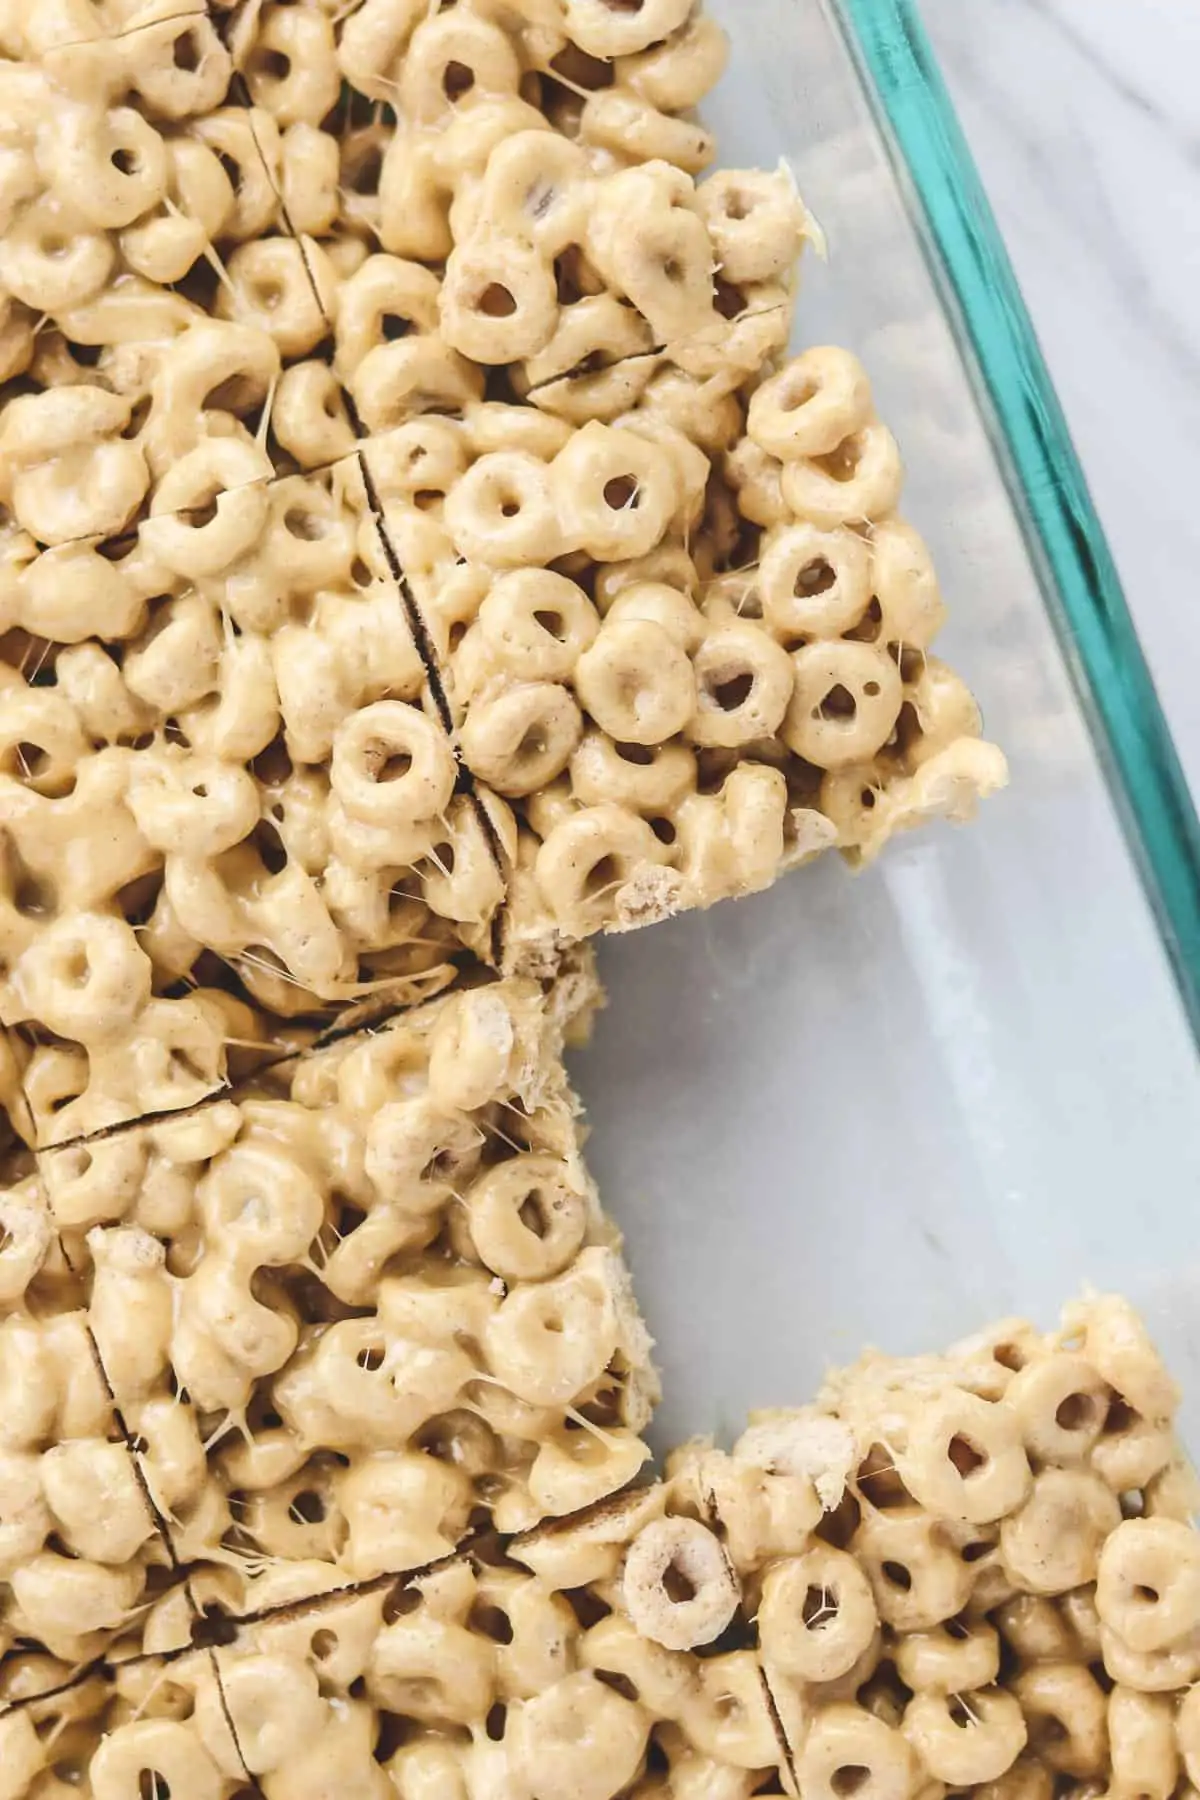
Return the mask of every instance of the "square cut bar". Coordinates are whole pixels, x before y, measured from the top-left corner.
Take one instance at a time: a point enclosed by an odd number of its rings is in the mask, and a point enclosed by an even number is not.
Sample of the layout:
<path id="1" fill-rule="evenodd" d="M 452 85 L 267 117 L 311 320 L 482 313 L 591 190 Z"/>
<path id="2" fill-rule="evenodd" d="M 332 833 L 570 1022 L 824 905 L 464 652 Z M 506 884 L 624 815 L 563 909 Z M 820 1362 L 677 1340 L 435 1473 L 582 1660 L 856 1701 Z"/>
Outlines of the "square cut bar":
<path id="1" fill-rule="evenodd" d="M 597 1000 L 589 965 L 547 990 L 525 979 L 467 988 L 366 1032 L 263 1070 L 230 1097 L 174 1120 L 41 1155 L 40 1167 L 62 1235 L 84 1276 L 92 1334 L 131 1443 L 180 1567 L 222 1563 L 247 1578 L 304 1563 L 310 1591 L 412 1569 L 448 1553 L 473 1530 L 515 1531 L 625 1486 L 649 1455 L 641 1437 L 658 1390 L 614 1226 L 603 1216 L 581 1160 L 574 1102 L 561 1061 L 564 1034 Z"/>
<path id="2" fill-rule="evenodd" d="M 491 920 L 502 894 L 500 875 L 429 687 L 355 453 L 326 469 L 225 486 L 236 435 L 203 438 L 171 468 L 168 503 L 123 540 L 20 547 L 4 595 L 3 725 L 0 729 L 0 1016 L 39 1147 L 196 1103 L 236 1075 L 238 1042 L 287 1044 L 294 1021 L 312 1036 L 361 1002 L 404 1004 L 444 985 L 456 963 L 491 954 Z"/>

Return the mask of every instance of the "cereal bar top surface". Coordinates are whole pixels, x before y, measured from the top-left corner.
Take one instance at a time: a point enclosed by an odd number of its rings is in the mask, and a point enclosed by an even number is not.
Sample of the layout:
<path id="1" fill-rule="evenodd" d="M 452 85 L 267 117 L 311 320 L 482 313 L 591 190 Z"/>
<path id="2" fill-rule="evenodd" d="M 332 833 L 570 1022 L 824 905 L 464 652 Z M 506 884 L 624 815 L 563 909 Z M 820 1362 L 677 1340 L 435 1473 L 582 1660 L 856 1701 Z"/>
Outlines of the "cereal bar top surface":
<path id="1" fill-rule="evenodd" d="M 691 112 L 722 72 L 724 37 L 692 4 L 411 4 L 211 6 L 176 0 L 60 0 L 0 18 L 11 179 L 0 202 L 0 820 L 0 1098 L 15 1133 L 42 1147 L 195 1103 L 236 1073 L 233 1040 L 322 1027 L 368 996 L 409 1003 L 473 960 L 541 974 L 571 941 L 755 890 L 830 845 L 863 861 L 897 831 L 938 815 L 966 816 L 1005 776 L 963 682 L 929 652 L 944 609 L 925 547 L 899 516 L 900 456 L 853 356 L 821 346 L 786 364 L 798 257 L 813 228 L 786 169 L 706 173 L 716 147 Z M 264 1016 L 230 1023 L 230 998 Z"/>
<path id="2" fill-rule="evenodd" d="M 671 1457 L 666 1477 L 505 1539 L 485 1530 L 464 1553 L 398 1580 L 389 1575 L 319 1594 L 276 1575 L 260 1584 L 258 1608 L 235 1610 L 227 1571 L 197 1573 L 204 1649 L 151 1647 L 109 1673 L 49 1692 L 30 1658 L 13 1675 L 0 1737 L 22 1751 L 20 1799 L 54 1793 L 49 1771 L 92 1794 L 125 1796 L 108 1771 L 143 1768 L 190 1794 L 227 1795 L 247 1779 L 268 1796 L 337 1790 L 378 1800 L 611 1800 L 665 1796 L 727 1800 L 777 1793 L 840 1800 L 851 1790 L 897 1800 L 977 1794 L 980 1800 L 1081 1800 L 1097 1794 L 1176 1800 L 1200 1774 L 1200 1719 L 1195 1700 L 1200 1539 L 1190 1521 L 1194 1485 L 1172 1433 L 1176 1393 L 1133 1310 L 1111 1296 L 1078 1302 L 1050 1335 L 1011 1319 L 939 1358 L 869 1359 L 831 1381 L 814 1406 L 758 1417 L 730 1453 L 693 1443 Z"/>

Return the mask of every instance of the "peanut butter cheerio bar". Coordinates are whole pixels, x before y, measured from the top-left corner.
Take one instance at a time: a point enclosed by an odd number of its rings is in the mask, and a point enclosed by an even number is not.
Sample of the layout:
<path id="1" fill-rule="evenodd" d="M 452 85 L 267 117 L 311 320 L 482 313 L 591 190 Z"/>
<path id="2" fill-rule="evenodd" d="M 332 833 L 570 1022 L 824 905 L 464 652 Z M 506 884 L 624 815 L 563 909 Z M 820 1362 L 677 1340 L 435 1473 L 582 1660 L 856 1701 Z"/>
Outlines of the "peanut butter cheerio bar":
<path id="1" fill-rule="evenodd" d="M 268 1571 L 250 1614 L 229 1568 L 198 1575 L 207 1648 L 162 1651 L 171 1596 L 159 1603 L 151 1645 L 103 1681 L 85 1677 L 48 1697 L 27 1665 L 0 1720 L 0 1740 L 23 1752 L 15 1799 L 55 1792 L 43 1774 L 60 1758 L 83 1793 L 124 1800 L 118 1772 L 146 1770 L 183 1794 L 228 1796 L 249 1779 L 268 1796 L 327 1794 L 517 1800 L 709 1800 L 779 1793 L 829 1800 L 853 1790 L 898 1800 L 971 1794 L 989 1800 L 1148 1794 L 1170 1800 L 1200 1770 L 1200 1714 L 1194 1705 L 1200 1540 L 1189 1524 L 1193 1485 L 1172 1433 L 1176 1391 L 1128 1305 L 1108 1297 L 1074 1304 L 1051 1335 L 1011 1319 L 940 1356 L 893 1361 L 874 1354 L 829 1382 L 814 1406 L 758 1417 L 730 1453 L 696 1442 L 669 1458 L 666 1477 L 506 1539 L 484 1530 L 464 1552 L 400 1580 L 387 1576 L 320 1594 Z"/>
<path id="2" fill-rule="evenodd" d="M 722 32 L 683 0 L 617 13 L 599 0 L 466 0 L 434 12 L 405 0 L 205 8 L 181 0 L 60 0 L 0 12 L 0 80 L 13 176 L 0 205 L 0 1030 L 0 1097 L 14 1134 L 42 1149 L 198 1103 L 264 1057 L 316 1039 L 359 1002 L 401 1008 L 475 964 L 546 975 L 569 943 L 754 890 L 830 845 L 864 861 L 895 832 L 938 814 L 965 816 L 1005 775 L 964 684 L 929 652 L 944 611 L 926 548 L 899 515 L 900 456 L 854 357 L 819 346 L 786 364 L 798 257 L 812 226 L 786 170 L 705 172 L 715 147 L 690 112 L 722 72 Z"/>
<path id="3" fill-rule="evenodd" d="M 225 1098 L 180 1116 L 41 1154 L 21 1193 L 36 1193 L 83 1295 L 82 1314 L 142 1485 L 179 1570 L 210 1561 L 250 1577 L 277 1564 L 312 1564 L 317 1587 L 414 1569 L 446 1554 L 484 1521 L 508 1533 L 608 1494 L 634 1478 L 648 1454 L 640 1438 L 658 1389 L 614 1229 L 603 1216 L 579 1156 L 576 1105 L 561 1064 L 563 1034 L 595 998 L 587 968 L 546 995 L 535 981 L 510 980 L 465 990 L 320 1050 L 269 1066 Z"/>

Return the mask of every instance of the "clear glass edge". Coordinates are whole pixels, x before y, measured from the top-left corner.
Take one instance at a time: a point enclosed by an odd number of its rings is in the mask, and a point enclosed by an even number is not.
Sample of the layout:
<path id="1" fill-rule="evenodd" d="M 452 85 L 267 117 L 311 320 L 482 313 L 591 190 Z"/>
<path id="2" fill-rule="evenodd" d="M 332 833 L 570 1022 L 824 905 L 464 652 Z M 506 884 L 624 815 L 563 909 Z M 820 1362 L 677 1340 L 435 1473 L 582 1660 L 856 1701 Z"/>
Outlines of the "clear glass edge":
<path id="1" fill-rule="evenodd" d="M 1004 243 L 913 0 L 823 0 L 843 37 L 883 134 L 973 384 L 981 398 L 994 448 L 1159 929 L 1194 1036 L 1200 1045 L 1200 821 L 1150 674 L 1109 547 Z"/>

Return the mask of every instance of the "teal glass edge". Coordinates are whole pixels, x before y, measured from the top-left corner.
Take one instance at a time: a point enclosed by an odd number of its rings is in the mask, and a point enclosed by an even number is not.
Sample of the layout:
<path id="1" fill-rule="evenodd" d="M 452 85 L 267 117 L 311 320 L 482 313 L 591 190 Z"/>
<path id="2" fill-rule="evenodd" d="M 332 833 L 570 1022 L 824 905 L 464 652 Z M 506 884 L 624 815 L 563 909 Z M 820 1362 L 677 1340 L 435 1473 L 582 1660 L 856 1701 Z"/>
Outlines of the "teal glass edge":
<path id="1" fill-rule="evenodd" d="M 987 395 L 994 444 L 1040 578 L 1042 589 L 1161 931 L 1194 1034 L 1200 1039 L 1200 823 L 1138 639 L 1118 575 L 1007 252 L 913 0 L 831 0 L 832 9 L 863 82 L 921 234 L 926 256 L 978 388 Z"/>

